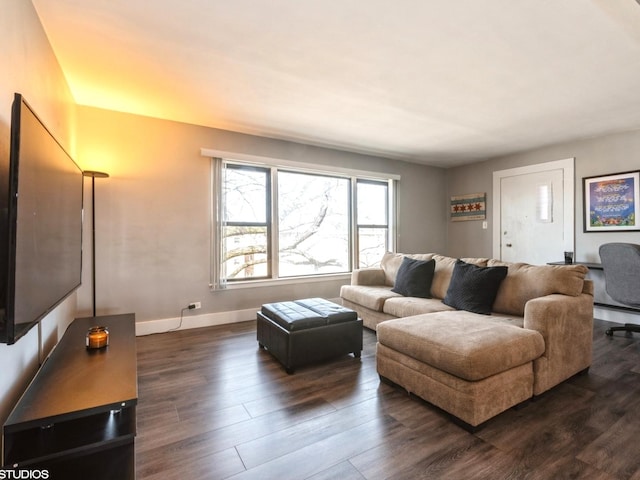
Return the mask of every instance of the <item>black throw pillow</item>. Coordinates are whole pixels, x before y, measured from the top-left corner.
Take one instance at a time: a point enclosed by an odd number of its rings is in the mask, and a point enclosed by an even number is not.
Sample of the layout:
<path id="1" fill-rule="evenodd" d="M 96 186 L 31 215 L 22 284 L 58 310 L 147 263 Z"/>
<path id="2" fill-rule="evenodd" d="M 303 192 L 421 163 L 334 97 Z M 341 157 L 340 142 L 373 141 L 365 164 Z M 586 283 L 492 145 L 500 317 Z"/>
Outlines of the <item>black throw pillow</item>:
<path id="1" fill-rule="evenodd" d="M 492 306 L 502 281 L 507 275 L 508 267 L 504 266 L 488 267 L 482 267 L 464 262 L 458 259 L 455 264 L 449 287 L 442 302 L 457 309 L 482 314 L 491 314 Z"/>
<path id="2" fill-rule="evenodd" d="M 430 291 L 435 269 L 435 260 L 432 259 L 427 261 L 412 259 L 408 257 L 404 257 L 401 265 L 397 273 L 395 283 L 392 289 L 393 292 L 406 296 L 425 298 L 431 298 Z"/>

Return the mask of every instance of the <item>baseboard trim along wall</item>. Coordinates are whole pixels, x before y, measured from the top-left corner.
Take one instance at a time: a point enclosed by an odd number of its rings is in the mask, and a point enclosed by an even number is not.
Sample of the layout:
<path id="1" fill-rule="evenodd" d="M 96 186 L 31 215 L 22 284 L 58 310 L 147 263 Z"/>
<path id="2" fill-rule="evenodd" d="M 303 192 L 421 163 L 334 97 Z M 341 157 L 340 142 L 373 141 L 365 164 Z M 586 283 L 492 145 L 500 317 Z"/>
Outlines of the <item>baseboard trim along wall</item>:
<path id="1" fill-rule="evenodd" d="M 153 334 L 164 333 L 171 331 L 206 327 L 255 320 L 257 308 L 240 310 L 224 312 L 208 313 L 197 315 L 190 312 L 185 312 L 182 319 L 182 324 L 180 324 L 180 317 L 144 321 L 136 323 L 136 336 L 141 336 Z"/>
<path id="2" fill-rule="evenodd" d="M 207 313 L 198 315 L 186 310 L 180 324 L 180 317 L 144 321 L 136 322 L 136 336 L 141 336 L 162 333 L 166 333 L 171 331 L 182 330 L 249 321 L 256 319 L 256 313 L 261 307 L 247 309 L 222 312 Z M 330 298 L 328 300 L 341 305 L 341 298 Z"/>

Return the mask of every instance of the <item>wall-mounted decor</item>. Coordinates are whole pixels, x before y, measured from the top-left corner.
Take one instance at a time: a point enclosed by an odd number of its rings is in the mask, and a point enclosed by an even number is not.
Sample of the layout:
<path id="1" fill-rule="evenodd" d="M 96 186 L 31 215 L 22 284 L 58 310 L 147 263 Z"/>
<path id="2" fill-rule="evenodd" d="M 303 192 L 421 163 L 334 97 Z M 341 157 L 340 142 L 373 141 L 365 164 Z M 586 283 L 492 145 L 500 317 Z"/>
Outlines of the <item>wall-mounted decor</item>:
<path id="1" fill-rule="evenodd" d="M 583 178 L 584 218 L 584 232 L 621 231 L 629 231 L 640 230 L 638 223 L 639 193 L 639 171 L 630 171 L 602 176 L 588 177 Z"/>
<path id="2" fill-rule="evenodd" d="M 454 221 L 483 220 L 486 218 L 486 193 L 477 193 L 471 194 L 453 196 L 451 198 L 450 210 L 451 220 Z"/>

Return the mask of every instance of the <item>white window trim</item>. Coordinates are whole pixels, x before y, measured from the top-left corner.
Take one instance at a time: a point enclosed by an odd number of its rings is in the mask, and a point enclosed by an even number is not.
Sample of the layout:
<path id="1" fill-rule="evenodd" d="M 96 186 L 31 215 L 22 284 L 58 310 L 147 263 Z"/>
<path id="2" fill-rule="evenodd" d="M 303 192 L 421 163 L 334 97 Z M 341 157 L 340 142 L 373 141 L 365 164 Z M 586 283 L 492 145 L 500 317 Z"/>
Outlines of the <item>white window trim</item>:
<path id="1" fill-rule="evenodd" d="M 201 156 L 209 158 L 222 158 L 228 161 L 236 160 L 242 164 L 250 163 L 261 166 L 268 167 L 284 168 L 289 167 L 301 170 L 305 170 L 311 173 L 325 173 L 342 174 L 346 176 L 357 176 L 363 178 L 368 178 L 374 180 L 389 180 L 400 181 L 402 176 L 395 174 L 362 170 L 333 166 L 278 159 L 247 154 L 243 154 L 207 148 L 201 148 Z"/>
<path id="2" fill-rule="evenodd" d="M 263 279 L 251 280 L 235 280 L 226 284 L 225 289 L 227 290 L 242 289 L 258 287 L 283 286 L 288 285 L 311 283 L 316 283 L 332 281 L 348 281 L 351 277 L 351 272 L 346 273 L 313 275 L 301 277 L 290 277 Z"/>
<path id="3" fill-rule="evenodd" d="M 394 251 L 397 243 L 396 218 L 398 214 L 396 202 L 396 183 L 401 179 L 400 175 L 394 174 L 307 163 L 295 161 L 285 160 L 213 149 L 202 147 L 200 155 L 211 160 L 213 169 L 214 158 L 219 158 L 230 164 L 236 161 L 240 165 L 252 164 L 257 166 L 274 169 L 281 168 L 291 168 L 297 171 L 319 174 L 329 174 L 388 182 L 389 188 L 389 244 L 390 249 Z M 308 276 L 242 280 L 224 283 L 222 290 L 228 290 L 267 286 L 310 283 L 343 280 L 348 280 L 351 276 L 351 272 L 342 272 L 344 273 L 324 274 Z M 209 287 L 211 291 L 220 291 L 220 280 L 214 279 L 217 269 L 214 264 L 216 256 L 219 252 L 216 230 L 217 218 L 219 213 L 213 209 L 215 195 L 213 186 L 217 179 L 212 173 L 211 177 L 210 216 L 210 241 L 211 245 L 210 272 L 210 280 Z M 352 228 L 356 229 L 357 225 L 353 224 Z M 277 272 L 272 271 L 272 276 Z M 216 200 L 215 205 L 219 205 Z M 395 215 L 390 214 L 395 211 Z"/>

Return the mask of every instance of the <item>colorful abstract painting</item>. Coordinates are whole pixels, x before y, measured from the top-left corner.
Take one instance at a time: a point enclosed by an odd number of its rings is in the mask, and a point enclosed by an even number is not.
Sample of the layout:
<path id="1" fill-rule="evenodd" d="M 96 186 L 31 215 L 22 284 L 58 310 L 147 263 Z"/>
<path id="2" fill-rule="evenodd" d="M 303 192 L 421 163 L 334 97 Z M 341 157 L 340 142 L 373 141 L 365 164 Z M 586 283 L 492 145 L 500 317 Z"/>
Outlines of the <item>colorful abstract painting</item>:
<path id="1" fill-rule="evenodd" d="M 637 211 L 639 204 L 638 194 L 639 188 L 638 182 L 639 178 L 639 172 L 628 172 L 612 175 L 584 178 L 585 220 L 585 232 L 608 231 L 635 230 L 640 229 L 637 223 Z"/>

